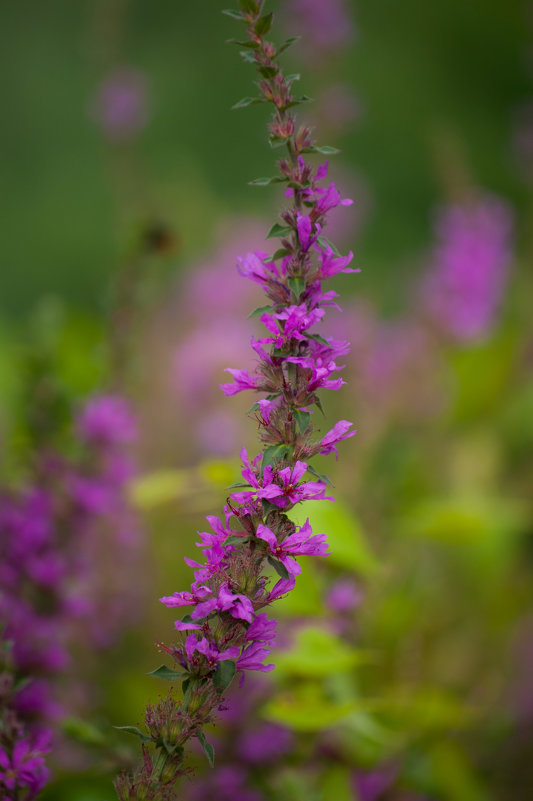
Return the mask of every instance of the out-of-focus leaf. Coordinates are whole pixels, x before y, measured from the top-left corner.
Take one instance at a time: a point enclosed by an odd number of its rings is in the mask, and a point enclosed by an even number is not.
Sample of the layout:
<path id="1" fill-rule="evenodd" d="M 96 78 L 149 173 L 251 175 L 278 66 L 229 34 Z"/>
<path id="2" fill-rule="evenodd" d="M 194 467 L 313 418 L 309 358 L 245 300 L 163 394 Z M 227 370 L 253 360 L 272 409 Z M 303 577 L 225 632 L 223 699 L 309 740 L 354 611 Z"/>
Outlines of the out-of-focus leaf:
<path id="1" fill-rule="evenodd" d="M 302 524 L 308 516 L 314 532 L 326 534 L 330 546 L 331 554 L 327 558 L 329 563 L 347 569 L 352 569 L 363 574 L 371 574 L 377 567 L 377 560 L 369 549 L 358 521 L 349 509 L 338 500 L 334 503 L 326 501 L 314 501 L 295 508 L 289 516 L 298 523 Z"/>
<path id="2" fill-rule="evenodd" d="M 102 731 L 93 724 L 85 720 L 78 718 L 71 717 L 64 720 L 62 724 L 62 729 L 68 737 L 89 746 L 100 746 L 105 744 L 106 738 Z"/>
<path id="3" fill-rule="evenodd" d="M 295 644 L 289 650 L 280 652 L 276 658 L 276 665 L 278 670 L 289 674 L 312 677 L 325 677 L 337 672 L 349 671 L 359 662 L 369 657 L 356 651 L 335 635 L 320 627 L 307 627 L 297 633 Z"/>
<path id="4" fill-rule="evenodd" d="M 135 479 L 130 485 L 130 497 L 134 505 L 141 509 L 151 509 L 162 504 L 173 501 L 183 495 L 189 481 L 189 473 L 184 470 L 160 470 Z"/>
<path id="5" fill-rule="evenodd" d="M 352 777 L 349 769 L 339 765 L 334 765 L 322 776 L 321 783 L 321 794 L 323 801 L 353 801 Z"/>
<path id="6" fill-rule="evenodd" d="M 224 487 L 231 482 L 235 474 L 235 464 L 233 461 L 215 460 L 210 460 L 201 463 L 198 469 L 201 478 L 211 484 L 220 487 Z"/>
<path id="7" fill-rule="evenodd" d="M 434 783 L 438 790 L 438 795 L 444 798 L 448 798 L 454 801 L 488 801 L 492 797 L 482 785 L 480 779 L 467 759 L 463 749 L 449 739 L 439 743 L 431 751 L 430 760 Z"/>
<path id="8" fill-rule="evenodd" d="M 298 731 L 314 732 L 326 730 L 343 722 L 359 707 L 356 701 L 340 703 L 332 701 L 323 695 L 319 686 L 313 685 L 305 685 L 297 688 L 291 693 L 283 693 L 271 699 L 263 708 L 262 712 L 266 718 Z"/>
<path id="9" fill-rule="evenodd" d="M 397 718 L 402 727 L 419 733 L 424 732 L 435 732 L 453 730 L 470 725 L 475 717 L 475 711 L 465 705 L 456 697 L 452 694 L 436 688 L 428 687 L 412 692 L 408 690 L 400 690 L 398 694 L 391 697 L 381 699 L 383 706 Z"/>
<path id="10" fill-rule="evenodd" d="M 500 408 L 502 401 L 506 400 L 509 389 L 509 379 L 514 367 L 518 351 L 515 336 L 506 335 L 473 347 L 456 349 L 451 356 L 452 365 L 456 378 L 456 396 L 454 416 L 461 421 L 470 420 L 485 414 L 491 414 Z"/>

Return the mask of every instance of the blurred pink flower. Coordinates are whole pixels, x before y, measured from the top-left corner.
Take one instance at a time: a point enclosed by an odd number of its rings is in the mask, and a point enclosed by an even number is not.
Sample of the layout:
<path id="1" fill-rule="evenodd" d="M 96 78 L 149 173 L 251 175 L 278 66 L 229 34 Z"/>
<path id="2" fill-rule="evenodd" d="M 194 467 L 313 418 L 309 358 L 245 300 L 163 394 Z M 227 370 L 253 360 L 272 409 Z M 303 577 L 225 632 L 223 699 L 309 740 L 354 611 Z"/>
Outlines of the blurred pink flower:
<path id="1" fill-rule="evenodd" d="M 149 117 L 148 89 L 145 75 L 137 69 L 122 67 L 110 73 L 102 82 L 98 88 L 91 106 L 91 116 L 106 136 L 113 140 L 121 141 L 133 138 L 145 128 Z"/>

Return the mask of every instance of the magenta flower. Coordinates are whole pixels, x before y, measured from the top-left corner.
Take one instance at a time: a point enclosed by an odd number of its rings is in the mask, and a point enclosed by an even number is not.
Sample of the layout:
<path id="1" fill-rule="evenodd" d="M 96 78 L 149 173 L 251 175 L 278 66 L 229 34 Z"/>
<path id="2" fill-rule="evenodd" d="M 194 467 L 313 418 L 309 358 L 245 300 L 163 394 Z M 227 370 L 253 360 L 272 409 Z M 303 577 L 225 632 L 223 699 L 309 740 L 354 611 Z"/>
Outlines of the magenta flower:
<path id="1" fill-rule="evenodd" d="M 345 383 L 342 379 L 330 379 L 329 376 L 335 371 L 342 369 L 332 360 L 323 359 L 319 357 L 315 359 L 311 357 L 287 357 L 286 361 L 298 365 L 305 370 L 310 371 L 310 375 L 307 379 L 307 384 L 309 391 L 313 391 L 322 388 L 337 390 Z"/>
<path id="2" fill-rule="evenodd" d="M 317 223 L 315 226 L 315 235 L 312 234 L 313 228 L 313 224 L 309 216 L 297 213 L 297 230 L 300 243 L 303 252 L 307 252 L 311 246 L 315 243 L 321 231 L 321 226 Z"/>
<path id="3" fill-rule="evenodd" d="M 11 792 L 15 799 L 25 788 L 30 792 L 24 797 L 33 800 L 47 782 L 49 772 L 44 763 L 43 754 L 33 746 L 26 738 L 15 742 L 11 757 L 0 747 L 0 783 L 4 785 L 5 789 Z"/>
<path id="4" fill-rule="evenodd" d="M 324 436 L 320 442 L 320 453 L 324 455 L 334 452 L 338 458 L 338 452 L 336 447 L 336 443 L 355 435 L 356 431 L 349 432 L 349 428 L 354 424 L 348 421 L 341 420 Z"/>
<path id="5" fill-rule="evenodd" d="M 220 651 L 216 643 L 212 641 L 208 641 L 205 637 L 196 643 L 195 650 L 204 655 L 209 665 L 214 666 L 217 662 L 232 659 L 236 659 L 239 655 L 239 648 L 235 647 L 230 647 L 223 651 Z"/>
<path id="6" fill-rule="evenodd" d="M 266 613 L 261 613 L 256 615 L 247 630 L 246 635 L 247 640 L 267 643 L 271 644 L 275 640 L 276 634 L 277 621 L 268 618 Z"/>
<path id="7" fill-rule="evenodd" d="M 161 603 L 171 608 L 191 605 L 200 603 L 206 596 L 210 595 L 212 591 L 210 587 L 206 586 L 196 586 L 192 592 L 188 591 L 176 592 L 169 596 L 164 596 L 159 599 Z"/>
<path id="8" fill-rule="evenodd" d="M 230 373 L 234 379 L 234 383 L 229 383 L 221 384 L 220 387 L 226 396 L 232 396 L 246 389 L 259 389 L 259 378 L 251 376 L 247 370 L 240 369 L 226 368 L 225 371 Z"/>
<path id="9" fill-rule="evenodd" d="M 321 280 L 330 278 L 339 273 L 356 273 L 361 272 L 359 268 L 355 269 L 348 267 L 353 258 L 353 253 L 350 251 L 348 255 L 344 257 L 340 256 L 335 256 L 333 251 L 326 243 L 325 247 L 319 250 L 320 265 L 319 270 L 319 276 Z"/>
<path id="10" fill-rule="evenodd" d="M 238 258 L 237 270 L 241 276 L 248 278 L 260 284 L 264 285 L 273 277 L 278 277 L 277 268 L 273 262 L 266 264 L 263 261 L 268 258 L 268 254 L 257 250 L 252 253 L 247 253 L 244 258 Z"/>
<path id="11" fill-rule="evenodd" d="M 252 670 L 256 670 L 262 672 L 268 672 L 274 669 L 274 664 L 263 665 L 263 661 L 271 652 L 268 648 L 264 647 L 260 642 L 253 642 L 244 649 L 236 662 L 237 671 Z"/>
<path id="12" fill-rule="evenodd" d="M 305 523 L 294 533 L 290 535 L 280 543 L 272 530 L 263 524 L 259 524 L 257 528 L 257 536 L 268 544 L 272 554 L 283 563 L 290 575 L 296 575 L 301 573 L 301 566 L 289 554 L 298 555 L 328 556 L 326 534 L 313 535 L 308 518 Z"/>
<path id="13" fill-rule="evenodd" d="M 226 583 L 219 588 L 217 597 L 210 598 L 199 603 L 191 614 L 192 619 L 200 619 L 205 617 L 215 610 L 222 612 L 228 611 L 233 618 L 245 620 L 251 624 L 253 615 L 253 606 L 250 600 L 246 596 L 239 594 L 235 594 L 230 591 Z"/>

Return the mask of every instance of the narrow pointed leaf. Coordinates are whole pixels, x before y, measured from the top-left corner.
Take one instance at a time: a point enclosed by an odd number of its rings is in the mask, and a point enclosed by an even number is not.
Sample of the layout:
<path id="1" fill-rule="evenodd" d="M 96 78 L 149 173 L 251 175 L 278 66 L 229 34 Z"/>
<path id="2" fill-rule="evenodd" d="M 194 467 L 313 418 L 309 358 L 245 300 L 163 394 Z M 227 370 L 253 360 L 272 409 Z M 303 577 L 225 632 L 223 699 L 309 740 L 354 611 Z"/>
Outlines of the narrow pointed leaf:
<path id="1" fill-rule="evenodd" d="M 164 679 L 172 681 L 182 678 L 187 673 L 181 672 L 177 672 L 165 665 L 162 665 L 155 670 L 148 673 L 147 675 L 157 678 Z"/>
<path id="2" fill-rule="evenodd" d="M 240 21 L 243 20 L 243 16 L 242 16 L 241 12 L 235 10 L 229 9 L 224 9 L 221 13 L 225 15 L 229 16 Z"/>
<path id="3" fill-rule="evenodd" d="M 277 223 L 275 223 L 271 228 L 267 234 L 266 239 L 277 237 L 282 237 L 290 235 L 293 229 L 289 226 L 283 226 Z"/>
<path id="4" fill-rule="evenodd" d="M 144 734 L 138 727 L 134 726 L 114 726 L 113 728 L 123 732 L 132 734 L 140 738 L 144 742 L 153 741 L 153 738 Z"/>
<path id="5" fill-rule="evenodd" d="M 295 37 L 291 37 L 286 40 L 278 49 L 276 55 L 277 56 L 278 56 L 293 44 L 298 41 L 301 37 L 297 36 Z"/>
<path id="6" fill-rule="evenodd" d="M 213 746 L 208 742 L 203 731 L 199 730 L 195 733 L 199 741 L 211 767 L 214 767 L 215 754 Z"/>
<path id="7" fill-rule="evenodd" d="M 264 472 L 265 467 L 269 465 L 273 466 L 287 457 L 288 451 L 288 446 L 285 444 L 278 444 L 270 446 L 263 451 L 262 468 Z"/>
<path id="8" fill-rule="evenodd" d="M 303 434 L 307 429 L 311 420 L 311 416 L 309 412 L 302 411 L 298 409 L 293 409 L 293 416 L 297 423 L 301 433 Z"/>
<path id="9" fill-rule="evenodd" d="M 230 108 L 233 110 L 246 107 L 251 105 L 258 104 L 265 102 L 263 98 L 259 97 L 244 97 Z"/>
<path id="10" fill-rule="evenodd" d="M 319 146 L 313 145 L 309 147 L 304 148 L 302 152 L 307 153 L 319 153 L 327 155 L 334 155 L 342 152 L 337 148 L 329 146 Z"/>
<path id="11" fill-rule="evenodd" d="M 281 183 L 286 181 L 286 177 L 274 176 L 272 177 L 263 177 L 255 179 L 249 182 L 250 185 L 262 186 L 266 186 L 272 183 Z"/>
<path id="12" fill-rule="evenodd" d="M 307 465 L 307 469 L 313 476 L 322 481 L 332 486 L 334 486 L 333 482 L 330 479 L 326 474 L 321 474 L 311 465 Z"/>
<path id="13" fill-rule="evenodd" d="M 261 36 L 269 32 L 271 28 L 272 23 L 273 13 L 271 12 L 264 15 L 259 18 L 255 26 L 254 30 L 257 35 Z"/>
<path id="14" fill-rule="evenodd" d="M 289 579 L 289 573 L 287 569 L 284 564 L 280 561 L 270 556 L 267 556 L 267 562 L 271 565 L 281 578 L 285 579 Z"/>
<path id="15" fill-rule="evenodd" d="M 230 660 L 225 660 L 219 662 L 213 677 L 213 683 L 217 691 L 221 693 L 225 691 L 235 676 L 236 670 L 236 665 L 234 661 Z"/>
<path id="16" fill-rule="evenodd" d="M 264 306 L 258 307 L 251 312 L 248 317 L 251 318 L 256 317 L 262 315 L 262 314 L 272 310 L 272 306 L 270 305 L 266 305 Z M 255 403 L 253 408 L 257 406 Z"/>

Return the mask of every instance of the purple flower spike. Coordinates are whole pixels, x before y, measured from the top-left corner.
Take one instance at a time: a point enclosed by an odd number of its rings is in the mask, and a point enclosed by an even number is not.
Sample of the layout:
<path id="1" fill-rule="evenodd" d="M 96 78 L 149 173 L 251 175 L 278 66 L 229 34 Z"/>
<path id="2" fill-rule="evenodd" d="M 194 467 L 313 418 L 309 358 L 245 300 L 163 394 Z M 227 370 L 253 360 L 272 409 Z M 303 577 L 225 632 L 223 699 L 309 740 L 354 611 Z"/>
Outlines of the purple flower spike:
<path id="1" fill-rule="evenodd" d="M 175 711 L 163 729 L 176 732 L 174 741 L 183 744 L 194 734 L 203 744 L 207 755 L 211 752 L 204 741 L 203 724 L 212 720 L 236 671 L 243 682 L 246 671 L 269 672 L 275 665 L 265 663 L 275 638 L 276 624 L 263 609 L 292 590 L 300 570 L 299 556 L 328 556 L 326 534 L 313 534 L 308 518 L 299 528 L 291 521 L 290 512 L 301 501 L 328 500 L 325 481 L 305 481 L 309 460 L 319 453 L 337 453 L 337 443 L 352 436 L 351 423 L 341 420 L 320 439 L 314 425 L 314 407 L 321 407 L 321 390 L 338 390 L 345 382 L 336 374 L 344 367 L 336 361 L 349 352 L 349 344 L 320 334 L 328 308 L 339 309 L 336 291 L 324 288 L 323 281 L 341 273 L 353 273 L 351 252 L 344 257 L 322 235 L 330 210 L 353 203 L 341 195 L 334 183 L 325 184 L 328 163 L 313 167 L 304 156 L 317 150 L 309 127 L 297 125 L 293 112 L 292 79 L 286 78 L 277 59 L 278 46 L 264 38 L 272 15 L 261 16 L 264 3 L 241 3 L 243 18 L 262 77 L 258 84 L 262 100 L 274 103 L 274 114 L 270 127 L 270 142 L 287 145 L 293 158 L 279 160 L 280 175 L 257 183 L 286 183 L 289 203 L 267 235 L 281 240 L 271 257 L 258 249 L 237 260 L 237 273 L 260 286 L 269 303 L 253 312 L 267 330 L 262 339 L 252 335 L 251 346 L 256 356 L 254 369 L 226 368 L 234 382 L 220 385 L 226 397 L 249 389 L 260 394 L 249 415 L 258 423 L 263 451 L 252 459 L 241 449 L 242 481 L 228 487 L 224 522 L 213 516 L 207 518 L 212 531 L 199 532 L 198 548 L 203 559 L 184 559 L 195 572 L 191 588 L 160 599 L 168 607 L 194 606 L 189 618 L 195 622 L 177 621 L 178 644 L 163 647 L 188 674 L 184 682 L 185 695 L 178 705 L 172 697 L 167 704 Z M 121 801 L 137 795 L 137 788 L 160 787 L 145 745 L 145 762 L 133 777 L 122 776 L 117 784 Z M 172 777 L 161 795 L 171 795 L 173 785 L 183 773 L 182 756 L 175 752 L 165 763 Z M 246 800 L 240 779 L 230 794 L 209 789 L 208 796 Z M 272 587 L 268 563 L 284 576 Z M 153 749 L 159 748 L 159 732 L 155 732 Z"/>

